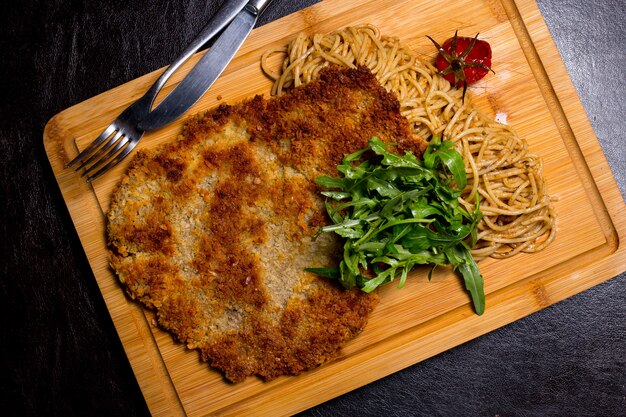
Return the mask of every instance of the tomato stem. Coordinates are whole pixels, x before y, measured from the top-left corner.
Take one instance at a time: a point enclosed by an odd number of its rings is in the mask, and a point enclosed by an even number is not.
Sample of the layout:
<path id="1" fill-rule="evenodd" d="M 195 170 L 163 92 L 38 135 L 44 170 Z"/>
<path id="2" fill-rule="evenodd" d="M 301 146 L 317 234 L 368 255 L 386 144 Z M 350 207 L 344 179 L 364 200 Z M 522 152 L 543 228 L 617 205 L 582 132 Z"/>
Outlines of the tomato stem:
<path id="1" fill-rule="evenodd" d="M 459 37 L 456 30 L 453 38 L 447 40 L 441 47 L 432 37 L 426 35 L 436 47 L 442 60 L 437 57 L 436 61 L 436 65 L 439 75 L 445 77 L 456 89 L 463 85 L 462 102 L 463 102 L 468 85 L 482 78 L 489 71 L 496 73 L 486 63 L 491 64 L 491 49 L 488 43 L 478 39 L 478 32 L 473 38 Z M 463 50 L 459 52 L 457 48 L 465 46 Z M 476 48 L 480 41 L 480 48 Z"/>

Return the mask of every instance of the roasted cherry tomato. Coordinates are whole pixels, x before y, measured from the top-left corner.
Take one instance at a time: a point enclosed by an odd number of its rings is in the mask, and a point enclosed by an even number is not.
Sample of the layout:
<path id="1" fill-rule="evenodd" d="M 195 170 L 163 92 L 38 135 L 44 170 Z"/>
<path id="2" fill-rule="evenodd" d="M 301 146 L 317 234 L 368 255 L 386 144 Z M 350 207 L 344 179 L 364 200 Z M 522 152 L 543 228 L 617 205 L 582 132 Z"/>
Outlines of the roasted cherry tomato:
<path id="1" fill-rule="evenodd" d="M 435 66 L 441 75 L 453 85 L 458 88 L 463 87 L 463 98 L 466 91 L 467 85 L 471 84 L 483 78 L 490 71 L 494 71 L 490 68 L 492 54 L 491 47 L 486 41 L 478 39 L 478 33 L 474 38 L 464 37 L 459 37 L 456 31 L 454 37 L 447 40 L 441 46 L 429 36 L 428 37 L 433 43 L 439 51 L 435 61 Z"/>

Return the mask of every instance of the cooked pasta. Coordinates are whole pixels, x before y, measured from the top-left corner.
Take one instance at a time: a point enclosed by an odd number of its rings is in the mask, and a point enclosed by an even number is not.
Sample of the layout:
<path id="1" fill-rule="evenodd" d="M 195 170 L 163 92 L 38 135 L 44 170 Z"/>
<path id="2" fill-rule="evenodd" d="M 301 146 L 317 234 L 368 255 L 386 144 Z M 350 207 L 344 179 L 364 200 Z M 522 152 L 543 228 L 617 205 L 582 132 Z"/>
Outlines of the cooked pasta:
<path id="1" fill-rule="evenodd" d="M 526 141 L 518 137 L 510 127 L 492 120 L 477 111 L 468 100 L 462 101 L 462 91 L 452 87 L 448 81 L 438 75 L 433 65 L 420 59 L 396 38 L 382 35 L 374 25 L 363 25 L 339 30 L 327 35 L 317 34 L 310 36 L 301 33 L 285 47 L 266 51 L 261 60 L 262 70 L 274 80 L 272 95 L 280 95 L 284 90 L 305 84 L 314 79 L 322 68 L 331 64 L 353 67 L 360 65 L 367 66 L 387 90 L 395 93 L 399 99 L 402 113 L 410 122 L 415 134 L 427 140 L 436 134 L 455 143 L 457 149 L 464 157 L 468 181 L 460 200 L 468 209 L 473 209 L 478 197 L 483 218 L 478 227 L 478 241 L 471 253 L 476 259 L 508 257 L 520 252 L 535 252 L 543 249 L 554 239 L 556 234 L 555 217 L 552 201 L 542 176 L 542 162 L 539 156 L 529 151 Z M 278 70 L 270 68 L 276 54 L 283 55 L 282 64 Z"/>

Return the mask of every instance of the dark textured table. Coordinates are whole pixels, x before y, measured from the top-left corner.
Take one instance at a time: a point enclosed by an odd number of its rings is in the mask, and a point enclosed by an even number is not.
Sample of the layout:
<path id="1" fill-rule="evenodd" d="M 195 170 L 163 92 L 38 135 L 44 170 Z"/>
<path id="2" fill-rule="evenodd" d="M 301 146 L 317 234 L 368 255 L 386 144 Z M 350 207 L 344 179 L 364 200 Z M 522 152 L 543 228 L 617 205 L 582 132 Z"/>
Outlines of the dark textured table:
<path id="1" fill-rule="evenodd" d="M 2 311 L 1 410 L 20 416 L 135 416 L 149 413 L 61 197 L 43 149 L 42 132 L 48 119 L 63 109 L 168 64 L 196 34 L 216 8 L 216 2 L 147 0 L 117 1 L 27 1 L 2 3 L 0 16 L 1 72 L 0 132 L 1 304 Z M 622 275 L 524 319 L 303 413 L 307 415 L 410 416 L 626 416 L 626 274 Z M 592 2 L 584 0 L 538 0 L 541 9 L 621 189 L 626 194 L 626 6 L 623 0 Z M 263 17 L 261 25 L 309 5 L 315 1 L 276 0 Z"/>

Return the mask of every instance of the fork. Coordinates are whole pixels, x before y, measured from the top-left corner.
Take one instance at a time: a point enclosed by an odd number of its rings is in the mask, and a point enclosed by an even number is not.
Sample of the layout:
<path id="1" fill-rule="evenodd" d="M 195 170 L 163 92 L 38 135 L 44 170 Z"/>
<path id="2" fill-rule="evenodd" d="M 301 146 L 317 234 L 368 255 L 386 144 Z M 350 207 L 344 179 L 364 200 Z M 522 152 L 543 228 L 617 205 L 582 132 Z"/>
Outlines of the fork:
<path id="1" fill-rule="evenodd" d="M 115 166 L 131 153 L 144 135 L 144 131 L 137 127 L 138 123 L 150 113 L 154 101 L 162 88 L 173 73 L 196 52 L 226 26 L 246 4 L 249 0 L 232 0 L 224 3 L 214 16 L 176 60 L 168 67 L 142 97 L 128 107 L 88 146 L 65 166 L 69 168 L 79 164 L 76 168 L 75 172 L 83 170 L 81 177 L 85 177 L 88 183 L 101 176 Z"/>

